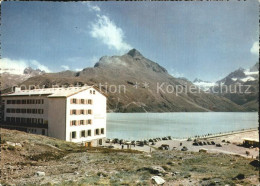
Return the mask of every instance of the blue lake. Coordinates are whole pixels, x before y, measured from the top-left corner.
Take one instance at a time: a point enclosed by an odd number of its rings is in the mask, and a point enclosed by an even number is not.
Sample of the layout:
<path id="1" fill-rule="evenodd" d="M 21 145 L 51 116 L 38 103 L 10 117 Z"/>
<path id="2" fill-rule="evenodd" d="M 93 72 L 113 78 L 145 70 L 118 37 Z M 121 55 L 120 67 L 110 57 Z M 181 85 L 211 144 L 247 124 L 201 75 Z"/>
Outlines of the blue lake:
<path id="1" fill-rule="evenodd" d="M 197 135 L 204 135 L 209 133 L 213 134 L 223 132 L 229 132 L 243 129 L 256 128 L 258 127 L 258 112 L 199 112 L 193 113 L 189 112 L 181 113 L 176 112 L 174 113 L 107 113 L 107 138 L 117 138 L 129 140 L 136 139 L 134 140 L 151 138 L 158 137 L 170 136 L 178 138 L 185 138 Z"/>

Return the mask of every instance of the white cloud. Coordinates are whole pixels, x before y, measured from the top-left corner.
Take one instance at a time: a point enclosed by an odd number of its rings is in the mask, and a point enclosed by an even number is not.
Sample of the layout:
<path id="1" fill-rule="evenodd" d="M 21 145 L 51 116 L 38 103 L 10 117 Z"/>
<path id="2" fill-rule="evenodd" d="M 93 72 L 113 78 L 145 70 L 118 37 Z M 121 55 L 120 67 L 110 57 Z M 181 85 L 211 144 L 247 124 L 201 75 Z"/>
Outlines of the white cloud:
<path id="1" fill-rule="evenodd" d="M 90 5 L 93 3 L 87 2 L 82 2 L 82 3 L 87 5 L 90 11 L 94 11 L 99 12 L 101 11 L 100 7 L 96 5 Z"/>
<path id="2" fill-rule="evenodd" d="M 259 54 L 259 41 L 255 41 L 257 42 L 254 42 L 250 50 L 251 53 L 257 55 Z"/>
<path id="3" fill-rule="evenodd" d="M 69 70 L 70 69 L 69 66 L 63 65 L 61 65 L 61 69 L 62 68 L 65 70 Z"/>
<path id="4" fill-rule="evenodd" d="M 127 51 L 132 48 L 129 44 L 124 41 L 124 33 L 121 28 L 117 27 L 114 22 L 109 19 L 110 18 L 104 15 L 97 15 L 98 18 L 96 22 L 91 25 L 91 29 L 90 33 L 92 37 L 100 40 L 111 49 L 115 49 L 120 52 L 122 53 Z"/>
<path id="5" fill-rule="evenodd" d="M 13 74 L 23 74 L 24 69 L 28 67 L 37 68 L 46 72 L 51 72 L 51 70 L 49 70 L 49 68 L 39 63 L 38 61 L 34 60 L 26 60 L 20 59 L 22 60 L 16 60 L 8 58 L 4 58 L 0 60 L 0 73 L 4 73 L 5 72 Z"/>
<path id="6" fill-rule="evenodd" d="M 37 61 L 36 60 L 32 60 L 30 61 L 32 65 L 33 65 L 38 69 L 42 70 L 46 72 L 51 72 L 51 70 L 47 67 L 46 66 L 41 64 Z"/>
<path id="7" fill-rule="evenodd" d="M 170 68 L 169 74 L 176 78 L 184 77 L 184 74 L 182 73 L 177 72 L 176 70 L 172 68 L 171 70 Z"/>
<path id="8" fill-rule="evenodd" d="M 76 68 L 75 71 L 78 71 L 76 72 L 81 71 L 84 69 L 78 68 Z"/>
<path id="9" fill-rule="evenodd" d="M 95 56 L 94 55 L 91 59 L 90 57 L 89 63 L 90 62 L 92 68 L 99 60 L 99 58 Z"/>
<path id="10" fill-rule="evenodd" d="M 4 58 L 0 60 L 0 73 L 4 73 L 5 72 L 13 74 L 23 74 L 24 69 L 27 67 L 28 67 L 28 62 L 27 62 L 23 60 L 13 60 L 8 58 Z"/>

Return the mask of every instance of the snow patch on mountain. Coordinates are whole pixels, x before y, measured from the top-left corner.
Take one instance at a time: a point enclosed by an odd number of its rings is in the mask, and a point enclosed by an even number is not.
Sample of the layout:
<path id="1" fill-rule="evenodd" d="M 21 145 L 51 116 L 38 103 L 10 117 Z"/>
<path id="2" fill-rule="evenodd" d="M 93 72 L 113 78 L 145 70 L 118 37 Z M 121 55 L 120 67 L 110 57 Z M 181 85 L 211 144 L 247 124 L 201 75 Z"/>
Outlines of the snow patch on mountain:
<path id="1" fill-rule="evenodd" d="M 205 91 L 209 90 L 209 88 L 215 85 L 215 82 L 205 81 L 204 81 L 200 79 L 196 78 L 193 82 L 193 84 L 200 88 L 201 89 Z"/>
<path id="2" fill-rule="evenodd" d="M 249 76 L 252 75 L 259 75 L 259 71 L 253 71 L 253 72 L 249 70 L 246 70 L 244 71 L 245 75 Z"/>
<path id="3" fill-rule="evenodd" d="M 245 82 L 250 81 L 255 81 L 256 79 L 256 78 L 249 76 L 246 77 L 239 80 Z"/>

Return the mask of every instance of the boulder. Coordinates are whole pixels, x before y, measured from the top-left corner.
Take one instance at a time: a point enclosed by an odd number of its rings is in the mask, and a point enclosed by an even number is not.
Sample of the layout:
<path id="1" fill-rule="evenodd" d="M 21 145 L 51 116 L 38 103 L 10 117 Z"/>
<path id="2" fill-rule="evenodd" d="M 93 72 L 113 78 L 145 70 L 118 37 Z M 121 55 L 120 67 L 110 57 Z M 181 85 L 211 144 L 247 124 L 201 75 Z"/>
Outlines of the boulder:
<path id="1" fill-rule="evenodd" d="M 159 175 L 160 174 L 165 174 L 166 173 L 164 169 L 162 167 L 158 166 L 153 166 L 151 167 L 144 167 L 137 170 L 138 171 L 147 171 L 151 174 Z"/>
<path id="2" fill-rule="evenodd" d="M 259 167 L 259 160 L 254 160 L 250 162 L 250 166 L 251 165 L 255 167 Z"/>
<path id="3" fill-rule="evenodd" d="M 14 147 L 16 146 L 16 144 L 12 142 L 7 141 L 6 144 Z"/>
<path id="4" fill-rule="evenodd" d="M 152 166 L 151 169 L 152 170 L 151 173 L 153 172 L 155 174 L 163 173 L 164 175 L 165 171 L 162 167 L 158 166 Z"/>
<path id="5" fill-rule="evenodd" d="M 240 173 L 241 174 L 239 174 L 234 178 L 232 179 L 236 179 L 241 180 L 245 178 L 245 175 Z"/>
<path id="6" fill-rule="evenodd" d="M 157 185 L 161 185 L 165 183 L 165 180 L 162 178 L 158 176 L 153 176 L 152 179 Z"/>
<path id="7" fill-rule="evenodd" d="M 35 174 L 38 176 L 45 176 L 45 172 L 37 171 Z"/>

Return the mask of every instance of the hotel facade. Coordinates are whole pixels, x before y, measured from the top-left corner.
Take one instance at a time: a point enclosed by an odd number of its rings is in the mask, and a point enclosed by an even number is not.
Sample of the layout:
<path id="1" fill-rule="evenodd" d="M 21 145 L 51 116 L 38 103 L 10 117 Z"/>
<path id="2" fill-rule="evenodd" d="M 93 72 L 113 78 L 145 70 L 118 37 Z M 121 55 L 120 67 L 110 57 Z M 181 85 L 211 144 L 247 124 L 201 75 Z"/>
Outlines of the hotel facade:
<path id="1" fill-rule="evenodd" d="M 3 111 L 1 127 L 20 130 L 31 133 L 40 134 L 68 141 L 79 143 L 84 143 L 89 146 L 95 146 L 102 145 L 106 136 L 106 97 L 91 86 L 86 87 L 52 88 L 28 90 L 21 90 L 17 87 L 13 93 L 5 94 L 1 96 L 2 102 L 2 113 Z"/>

